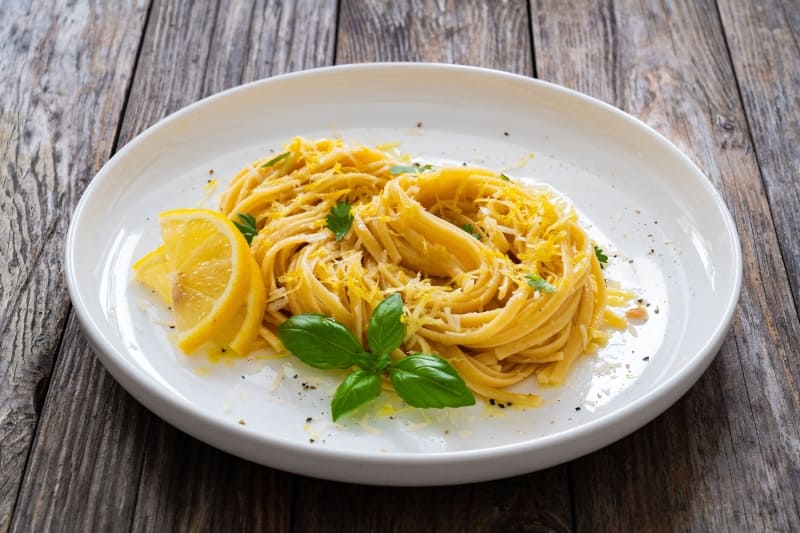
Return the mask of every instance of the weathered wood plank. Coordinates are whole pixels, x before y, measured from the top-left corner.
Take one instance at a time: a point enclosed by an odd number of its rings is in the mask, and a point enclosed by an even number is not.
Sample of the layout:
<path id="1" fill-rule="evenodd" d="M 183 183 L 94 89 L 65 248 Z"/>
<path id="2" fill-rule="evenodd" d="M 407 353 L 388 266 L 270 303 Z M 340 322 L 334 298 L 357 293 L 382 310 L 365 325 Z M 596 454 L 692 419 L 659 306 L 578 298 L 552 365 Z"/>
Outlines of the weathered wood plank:
<path id="1" fill-rule="evenodd" d="M 797 1 L 775 0 L 760 2 L 735 2 L 719 0 L 720 13 L 745 109 L 759 165 L 793 292 L 796 309 L 800 312 L 800 241 L 796 238 L 800 228 L 800 160 L 797 156 L 797 148 L 800 143 L 800 118 L 797 112 L 800 106 L 800 5 Z"/>
<path id="2" fill-rule="evenodd" d="M 540 531 L 563 532 L 571 531 L 571 512 L 569 506 L 569 489 L 565 480 L 565 468 L 557 467 L 532 475 L 520 476 L 500 481 L 445 487 L 403 488 L 379 488 L 298 478 L 293 517 L 293 530 L 299 532 L 324 530 L 333 532 L 374 531 L 402 533 L 412 531 L 416 533 L 431 532 Z"/>
<path id="3" fill-rule="evenodd" d="M 65 334 L 34 445 L 12 524 L 12 531 L 48 531 L 62 529 L 77 531 L 119 531 L 127 529 L 131 521 L 133 503 L 136 499 L 140 471 L 150 415 L 121 388 L 108 373 L 104 371 L 82 335 Z M 68 321 L 67 332 L 74 332 L 80 327 L 73 313 Z"/>
<path id="4" fill-rule="evenodd" d="M 336 11 L 335 0 L 284 2 L 277 0 L 259 0 L 255 2 L 201 2 L 157 0 L 140 64 L 135 77 L 120 139 L 126 143 L 138 133 L 167 115 L 201 98 L 248 81 L 301 69 L 330 65 L 333 61 L 333 41 L 335 37 Z"/>
<path id="5" fill-rule="evenodd" d="M 538 74 L 543 78 L 599 97 L 636 115 L 666 135 L 699 164 L 722 193 L 734 215 L 742 241 L 745 264 L 744 286 L 733 329 L 712 367 L 686 397 L 646 428 L 599 452 L 572 463 L 577 530 L 709 530 L 713 531 L 796 530 L 800 527 L 798 505 L 800 474 L 800 403 L 797 366 L 790 363 L 800 355 L 800 328 L 768 205 L 765 196 L 715 5 L 712 1 L 639 2 L 535 0 L 531 5 Z"/>
<path id="6" fill-rule="evenodd" d="M 22 488 L 14 524 L 16 530 L 46 530 L 49 526 L 64 525 L 77 530 L 163 529 L 214 530 L 287 530 L 290 514 L 291 476 L 233 458 L 186 436 L 150 414 L 124 392 L 95 360 L 75 320 L 71 320 L 64 335 L 65 341 L 55 367 L 53 381 Z M 252 79 L 293 69 L 324 65 L 333 62 L 336 2 L 301 1 L 296 3 L 249 1 L 200 3 L 187 1 L 157 1 L 153 4 L 120 135 L 120 146 L 160 118 L 211 93 Z M 108 152 L 98 156 L 98 164 L 107 158 Z"/>
<path id="7" fill-rule="evenodd" d="M 295 531 L 506 531 L 521 530 L 568 531 L 572 528 L 568 481 L 565 467 L 557 467 L 543 472 L 502 481 L 458 486 L 417 489 L 367 487 L 300 478 L 296 482 L 293 522 Z M 496 68 L 531 75 L 533 70 L 527 8 L 524 2 L 510 1 L 492 3 L 473 1 L 458 2 L 406 1 L 391 3 L 367 0 L 344 0 L 341 4 L 336 63 L 401 60 L 453 62 Z"/>
<path id="8" fill-rule="evenodd" d="M 340 10 L 340 27 L 337 39 L 337 64 L 379 61 L 424 61 L 465 64 L 493 68 L 528 75 L 533 75 L 533 67 L 528 10 L 524 0 L 504 0 L 493 2 L 446 0 L 407 0 L 395 2 L 385 2 L 378 0 L 342 0 Z"/>
<path id="9" fill-rule="evenodd" d="M 622 106 L 666 134 L 698 162 L 722 191 L 740 226 L 747 265 L 746 282 L 734 328 L 714 365 L 687 397 L 645 429 L 611 447 L 571 465 L 578 529 L 798 529 L 798 372 L 792 363 L 798 355 L 798 324 L 782 260 L 775 233 L 712 3 L 596 5 L 538 0 L 533 5 L 540 75 Z M 564 467 L 500 482 L 434 489 L 377 489 L 298 478 L 245 463 L 198 443 L 157 420 L 127 396 L 99 366 L 70 319 L 20 498 L 14 529 L 46 529 L 64 524 L 77 529 L 121 529 L 132 523 L 138 529 L 288 529 L 291 485 L 297 502 L 292 517 L 295 530 L 355 526 L 365 529 L 511 529 L 521 525 L 566 530 L 572 526 Z M 310 26 L 293 26 L 294 12 L 282 3 L 199 5 L 180 1 L 170 7 L 157 3 L 121 137 L 123 142 L 165 114 L 208 93 L 265 74 L 330 62 L 332 48 L 319 44 L 331 36 L 335 8 Z M 488 7 L 451 2 L 383 5 L 353 1 L 342 3 L 338 62 L 414 59 L 451 61 L 495 67 L 531 74 L 530 42 L 509 44 L 501 28 L 514 35 L 527 15 L 517 2 Z M 35 260 L 22 269 L 3 255 L 0 268 L 0 303 L 20 302 L 17 318 L 2 315 L 3 353 L 53 353 L 58 339 L 33 312 L 64 290 L 59 277 L 53 274 L 38 290 L 27 288 L 46 274 L 31 274 Z M 114 127 L 79 128 L 97 136 L 72 151 L 51 150 L 51 167 L 81 176 L 74 184 L 52 183 L 53 172 L 23 182 L 26 191 L 41 188 L 47 199 L 19 206 L 2 175 L 2 212 L 59 213 L 53 206 L 75 201 L 77 191 L 107 157 Z M 730 32 L 756 32 L 763 19 L 775 31 L 775 20 L 748 12 L 744 30 L 737 9 L 721 6 L 746 104 L 747 69 L 757 67 L 737 63 L 735 38 L 750 46 L 752 36 L 737 37 Z M 46 244 L 59 250 L 51 256 L 60 261 L 59 238 L 28 238 L 29 226 L 8 226 L 16 256 L 49 258 Z M 66 92 L 64 107 L 27 103 L 44 124 L 68 125 L 44 109 L 67 110 L 82 126 L 93 114 L 73 115 L 73 107 L 89 98 Z M 0 375 L 26 380 L 25 401 L 30 402 L 34 382 L 48 374 L 34 359 L 5 369 L 0 360 Z M 776 160 L 777 180 L 761 165 L 772 201 L 777 201 L 790 161 Z M 762 137 L 753 129 L 758 155 L 774 144 L 769 123 Z M 16 131 L 2 114 L 0 145 L 6 150 Z M 25 62 L 0 56 L 0 80 Z M 108 117 L 118 117 L 122 99 L 105 94 Z M 339 501 L 363 501 L 368 513 L 352 515 Z M 62 157 L 76 153 L 85 155 L 83 171 Z M 1 426 L 3 447 L 19 438 Z M 60 328 L 67 315 L 50 312 L 49 318 Z M 20 282 L 29 296 L 5 293 Z M 4 34 L 12 17 L 1 16 L 0 35 Z M 0 412 L 0 419 L 11 427 L 18 419 Z M 0 506 L 10 484 L 2 477 Z M 766 89 L 754 83 L 754 103 Z M 21 331 L 37 341 L 20 345 Z M 782 100 L 793 103 L 784 81 Z M 774 217 L 780 228 L 797 224 Z M 756 33 L 756 42 L 773 34 Z M 38 257 L 31 245 L 41 241 Z M 0 383 L 0 401 L 8 389 Z M 30 168 L 44 168 L 40 158 Z M 107 46 L 104 53 L 120 57 Z M 12 230 L 23 233 L 16 242 Z"/>
<path id="10" fill-rule="evenodd" d="M 59 2 L 0 2 L 0 148 L 0 354 L 0 473 L 0 532 L 8 528 L 44 399 L 69 308 L 66 288 L 61 267 L 64 237 L 70 214 L 89 176 L 94 174 L 111 152 L 146 13 L 146 1 L 106 2 L 87 2 L 79 0 L 68 6 Z"/>
<path id="11" fill-rule="evenodd" d="M 146 445 L 136 450 L 141 454 L 143 450 L 146 454 L 141 475 L 135 476 L 139 481 L 134 519 L 131 529 L 135 531 L 289 531 L 291 517 L 292 475 L 249 463 L 208 446 L 158 420 L 153 420 Z M 131 463 L 142 464 L 140 459 Z M 129 404 L 137 403 L 128 399 Z"/>
<path id="12" fill-rule="evenodd" d="M 530 476 L 520 476 L 497 482 L 478 483 L 448 487 L 399 488 L 395 487 L 368 487 L 316 480 L 298 479 L 293 523 L 295 531 L 328 531 L 335 532 L 358 531 L 406 532 L 449 531 L 457 532 L 476 531 L 571 531 L 568 487 L 564 481 L 564 468 L 558 467 Z"/>

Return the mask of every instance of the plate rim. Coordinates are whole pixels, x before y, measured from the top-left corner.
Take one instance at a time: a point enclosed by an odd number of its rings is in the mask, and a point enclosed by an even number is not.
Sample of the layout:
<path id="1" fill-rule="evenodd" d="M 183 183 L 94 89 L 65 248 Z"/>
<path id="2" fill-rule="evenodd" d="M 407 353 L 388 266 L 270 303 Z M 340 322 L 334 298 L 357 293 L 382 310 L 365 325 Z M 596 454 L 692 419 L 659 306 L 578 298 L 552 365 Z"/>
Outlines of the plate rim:
<path id="1" fill-rule="evenodd" d="M 300 474 L 327 479 L 380 485 L 427 486 L 488 480 L 535 471 L 568 461 L 599 449 L 635 431 L 665 411 L 688 391 L 712 362 L 726 337 L 738 304 L 743 276 L 742 249 L 735 222 L 720 193 L 701 169 L 669 140 L 644 122 L 618 108 L 593 97 L 553 83 L 517 74 L 481 67 L 434 63 L 388 62 L 337 65 L 299 71 L 266 78 L 239 85 L 194 102 L 159 120 L 137 135 L 106 162 L 86 187 L 71 216 L 64 249 L 64 269 L 71 301 L 82 328 L 103 365 L 120 385 L 153 413 L 177 428 L 219 449 L 264 465 Z M 629 126 L 644 131 L 701 177 L 700 184 L 714 201 L 714 211 L 721 216 L 727 238 L 726 247 L 733 258 L 733 290 L 727 294 L 724 311 L 713 332 L 699 350 L 673 375 L 618 409 L 556 433 L 510 443 L 476 449 L 432 452 L 383 452 L 334 449 L 288 442 L 223 421 L 176 397 L 146 378 L 142 370 L 117 351 L 92 317 L 79 287 L 76 269 L 75 247 L 80 222 L 96 190 L 113 176 L 112 168 L 154 131 L 218 100 L 261 85 L 364 70 L 408 70 L 461 72 L 477 76 L 505 78 L 516 83 L 525 83 L 597 106 L 621 119 Z M 428 467 L 434 465 L 470 465 L 499 456 L 531 459 L 530 455 L 561 443 L 570 443 L 573 451 L 556 453 L 557 458 L 488 472 L 482 470 L 454 472 L 429 471 Z M 413 471 L 427 470 L 427 478 L 406 474 L 389 480 L 383 473 L 359 469 L 346 475 L 333 469 L 316 472 L 308 470 L 332 459 L 345 466 L 372 465 L 396 470 L 414 465 Z M 296 456 L 300 461 L 264 461 L 258 449 L 266 446 L 278 452 Z"/>

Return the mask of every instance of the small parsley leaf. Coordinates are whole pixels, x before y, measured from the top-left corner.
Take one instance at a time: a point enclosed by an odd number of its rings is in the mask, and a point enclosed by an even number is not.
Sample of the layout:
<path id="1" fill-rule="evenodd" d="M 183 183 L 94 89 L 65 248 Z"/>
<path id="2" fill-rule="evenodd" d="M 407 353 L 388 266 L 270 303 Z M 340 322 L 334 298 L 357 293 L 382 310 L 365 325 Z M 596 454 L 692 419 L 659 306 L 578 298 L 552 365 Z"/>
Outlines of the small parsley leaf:
<path id="1" fill-rule="evenodd" d="M 507 181 L 511 181 L 511 179 L 504 173 L 500 173 L 500 175 L 499 175 L 503 180 Z"/>
<path id="2" fill-rule="evenodd" d="M 531 275 L 526 275 L 525 277 L 529 286 L 547 293 L 552 293 L 555 291 L 555 287 L 547 281 L 538 275 L 533 274 Z"/>
<path id="3" fill-rule="evenodd" d="M 595 245 L 593 247 L 596 256 L 601 265 L 601 267 L 605 267 L 608 261 L 608 256 L 604 254 L 603 250 L 599 247 Z"/>
<path id="4" fill-rule="evenodd" d="M 261 168 L 265 168 L 270 167 L 274 165 L 280 161 L 290 156 L 292 152 L 285 152 L 277 156 L 266 162 L 265 164 L 261 165 Z"/>
<path id="5" fill-rule="evenodd" d="M 475 232 L 472 224 L 464 224 L 460 226 L 460 228 L 478 240 L 481 240 L 481 235 Z"/>
<path id="6" fill-rule="evenodd" d="M 354 218 L 350 212 L 351 208 L 350 204 L 344 201 L 340 200 L 335 205 L 331 207 L 330 212 L 326 218 L 327 226 L 334 234 L 337 241 L 341 241 L 346 235 L 350 229 Z"/>
<path id="7" fill-rule="evenodd" d="M 247 213 L 237 213 L 238 221 L 233 221 L 234 224 L 244 236 L 248 245 L 251 244 L 252 239 L 258 234 L 255 217 L 251 214 Z"/>
<path id="8" fill-rule="evenodd" d="M 429 164 L 419 166 L 415 165 L 398 165 L 390 167 L 390 172 L 392 176 L 409 173 L 409 174 L 420 173 L 431 170 L 432 166 Z"/>

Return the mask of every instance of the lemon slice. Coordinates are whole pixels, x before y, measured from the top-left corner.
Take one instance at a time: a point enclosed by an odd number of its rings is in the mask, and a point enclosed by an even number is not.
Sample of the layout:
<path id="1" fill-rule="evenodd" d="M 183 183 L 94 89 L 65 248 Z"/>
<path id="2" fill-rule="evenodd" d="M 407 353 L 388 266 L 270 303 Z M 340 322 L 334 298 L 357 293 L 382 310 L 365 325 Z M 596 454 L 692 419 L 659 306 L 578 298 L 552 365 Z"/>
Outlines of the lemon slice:
<path id="1" fill-rule="evenodd" d="M 246 300 L 242 304 L 229 325 L 222 328 L 222 337 L 217 340 L 217 344 L 228 347 L 236 353 L 242 355 L 247 353 L 254 348 L 254 344 L 259 335 L 259 332 L 266 306 L 266 290 L 260 269 L 251 255 L 249 259 L 251 273 Z"/>
<path id="2" fill-rule="evenodd" d="M 136 262 L 133 266 L 134 275 L 135 279 L 149 288 L 161 298 L 168 306 L 172 306 L 172 289 L 169 276 L 169 269 L 163 245 L 159 247 L 144 256 Z"/>
<path id="3" fill-rule="evenodd" d="M 171 287 L 172 306 L 178 333 L 178 348 L 187 353 L 192 352 L 205 343 L 219 337 L 233 322 L 242 304 L 246 299 L 252 276 L 252 259 L 247 242 L 234 225 L 220 213 L 203 209 L 178 209 L 159 214 L 168 275 Z"/>

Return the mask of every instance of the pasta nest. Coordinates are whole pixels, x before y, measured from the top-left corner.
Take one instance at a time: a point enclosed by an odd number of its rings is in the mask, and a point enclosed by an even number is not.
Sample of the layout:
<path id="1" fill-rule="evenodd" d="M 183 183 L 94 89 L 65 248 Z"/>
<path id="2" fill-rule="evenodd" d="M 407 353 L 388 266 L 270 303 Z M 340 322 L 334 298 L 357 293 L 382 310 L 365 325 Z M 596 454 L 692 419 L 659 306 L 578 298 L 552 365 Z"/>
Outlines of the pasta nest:
<path id="1" fill-rule="evenodd" d="M 349 327 L 363 343 L 371 311 L 387 295 L 399 291 L 404 299 L 406 334 L 403 346 L 392 357 L 414 352 L 435 353 L 447 358 L 475 393 L 500 401 L 535 404 L 539 397 L 507 390 L 534 374 L 540 384 L 560 384 L 579 355 L 593 352 L 608 339 L 603 320 L 606 304 L 606 284 L 591 241 L 568 200 L 547 186 L 524 184 L 487 169 L 462 166 L 425 170 L 408 168 L 409 162 L 387 151 L 330 139 L 312 141 L 296 137 L 279 158 L 258 160 L 242 170 L 231 183 L 221 202 L 222 211 L 233 219 L 240 212 L 254 215 L 259 232 L 250 245 L 268 291 L 268 304 L 260 335 L 276 349 L 282 349 L 274 331 L 291 315 L 310 312 L 331 316 Z M 326 225 L 326 215 L 340 201 L 350 203 L 353 220 L 350 231 L 339 242 Z"/>

